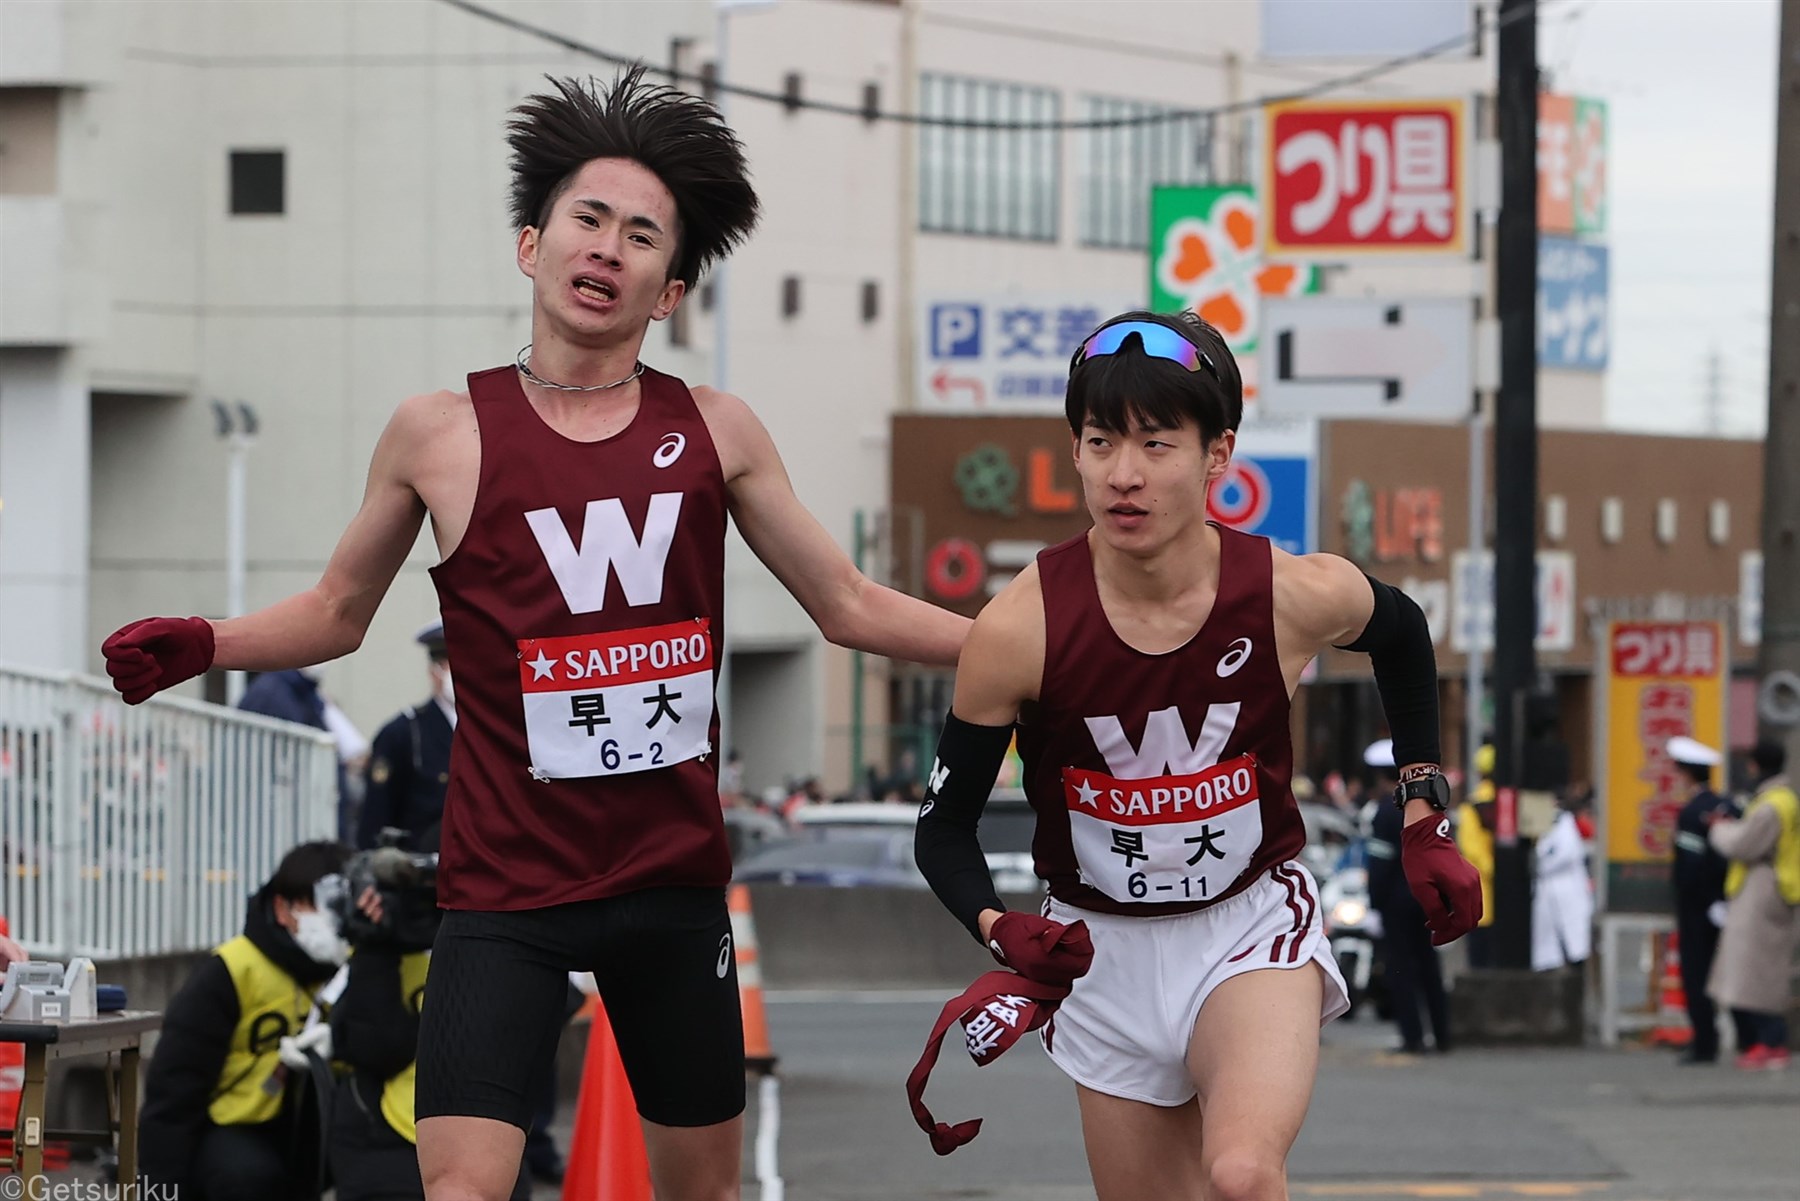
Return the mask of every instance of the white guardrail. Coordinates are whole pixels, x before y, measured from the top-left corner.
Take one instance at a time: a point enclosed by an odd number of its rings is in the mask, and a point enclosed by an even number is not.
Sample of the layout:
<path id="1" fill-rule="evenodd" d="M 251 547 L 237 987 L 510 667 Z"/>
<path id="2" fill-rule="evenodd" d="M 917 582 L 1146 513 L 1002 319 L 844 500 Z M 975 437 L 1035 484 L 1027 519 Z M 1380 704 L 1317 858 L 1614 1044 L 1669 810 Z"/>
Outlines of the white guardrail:
<path id="1" fill-rule="evenodd" d="M 9 920 L 13 936 L 34 954 L 61 959 L 76 955 L 112 959 L 208 950 L 241 929 L 248 896 L 268 878 L 286 851 L 300 842 L 335 836 L 338 764 L 331 738 L 322 731 L 186 699 L 156 698 L 138 707 L 125 706 L 106 682 L 92 678 L 0 666 L 0 912 Z"/>

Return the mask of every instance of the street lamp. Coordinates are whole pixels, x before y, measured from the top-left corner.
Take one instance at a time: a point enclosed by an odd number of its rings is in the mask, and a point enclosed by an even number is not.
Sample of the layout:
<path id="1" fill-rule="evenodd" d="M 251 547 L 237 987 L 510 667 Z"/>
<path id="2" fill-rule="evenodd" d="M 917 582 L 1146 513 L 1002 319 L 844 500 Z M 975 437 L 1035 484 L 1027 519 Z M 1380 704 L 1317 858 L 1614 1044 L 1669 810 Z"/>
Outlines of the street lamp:
<path id="1" fill-rule="evenodd" d="M 227 533 L 226 566 L 227 583 L 226 616 L 232 618 L 242 616 L 245 610 L 245 522 L 247 455 L 260 428 L 255 410 L 240 400 L 233 406 L 215 399 L 212 403 L 218 434 L 227 444 Z M 234 670 L 227 673 L 227 703 L 235 706 L 242 696 L 245 685 L 245 672 Z"/>

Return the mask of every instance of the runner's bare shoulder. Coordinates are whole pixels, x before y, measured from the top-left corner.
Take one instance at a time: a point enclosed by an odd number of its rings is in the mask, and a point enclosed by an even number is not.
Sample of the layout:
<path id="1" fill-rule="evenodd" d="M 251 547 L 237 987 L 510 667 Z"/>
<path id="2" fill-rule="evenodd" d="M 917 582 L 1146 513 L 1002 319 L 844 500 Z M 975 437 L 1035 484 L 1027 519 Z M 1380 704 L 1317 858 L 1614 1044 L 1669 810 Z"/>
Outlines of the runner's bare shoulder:
<path id="1" fill-rule="evenodd" d="M 691 385 L 690 392 L 712 439 L 726 480 L 733 480 L 762 454 L 774 454 L 774 444 L 766 429 L 745 401 L 734 394 L 705 385 Z"/>
<path id="2" fill-rule="evenodd" d="M 980 611 L 965 641 L 958 668 L 956 710 L 965 720 L 995 724 L 1012 718 L 1001 710 L 1038 697 L 1045 662 L 1046 636 L 1042 586 L 1037 567 L 1033 561 Z M 979 708 L 984 718 L 965 711 L 965 700 L 970 708 Z"/>
<path id="3" fill-rule="evenodd" d="M 400 402 L 390 418 L 377 450 L 377 459 L 385 454 L 392 455 L 392 466 L 404 477 L 410 478 L 413 469 L 427 467 L 438 457 L 449 452 L 459 443 L 472 440 L 478 445 L 479 433 L 469 392 L 439 391 L 412 396 Z"/>
<path id="4" fill-rule="evenodd" d="M 1368 586 L 1360 569 L 1340 555 L 1321 553 L 1296 556 L 1272 547 L 1272 587 L 1276 620 L 1280 633 L 1290 633 L 1310 645 L 1309 654 L 1325 645 L 1352 640 L 1368 619 L 1371 602 Z"/>

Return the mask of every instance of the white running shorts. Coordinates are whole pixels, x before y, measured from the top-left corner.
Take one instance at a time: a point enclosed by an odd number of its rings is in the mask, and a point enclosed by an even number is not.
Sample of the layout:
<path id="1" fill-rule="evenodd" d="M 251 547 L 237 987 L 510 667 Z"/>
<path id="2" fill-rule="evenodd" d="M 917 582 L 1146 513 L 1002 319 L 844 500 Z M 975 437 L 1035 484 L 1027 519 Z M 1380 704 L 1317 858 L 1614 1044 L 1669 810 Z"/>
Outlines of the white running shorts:
<path id="1" fill-rule="evenodd" d="M 1309 962 L 1318 962 L 1325 982 L 1320 1025 L 1348 1011 L 1348 992 L 1323 931 L 1317 884 L 1304 866 L 1291 861 L 1268 870 L 1261 879 L 1232 898 L 1191 914 L 1143 917 L 1100 914 L 1049 899 L 1046 914 L 1058 922 L 1086 921 L 1095 949 L 1093 964 L 1039 1035 L 1053 1062 L 1076 1082 L 1101 1093 L 1165 1107 L 1181 1106 L 1197 1094 L 1184 1061 L 1197 1017 L 1209 994 L 1227 979 L 1253 970 L 1302 968 Z"/>

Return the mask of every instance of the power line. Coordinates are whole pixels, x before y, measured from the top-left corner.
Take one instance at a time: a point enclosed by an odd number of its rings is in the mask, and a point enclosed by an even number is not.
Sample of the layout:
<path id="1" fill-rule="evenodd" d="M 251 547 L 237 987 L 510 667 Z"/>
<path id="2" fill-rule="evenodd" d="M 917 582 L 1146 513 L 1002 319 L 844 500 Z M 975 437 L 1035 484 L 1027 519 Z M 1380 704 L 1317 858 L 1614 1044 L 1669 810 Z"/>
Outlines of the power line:
<path id="1" fill-rule="evenodd" d="M 647 70 L 677 83 L 696 83 L 736 96 L 780 104 L 790 109 L 807 109 L 855 117 L 868 121 L 889 121 L 908 125 L 1019 132 L 1114 129 L 1205 118 L 1257 110 L 1266 104 L 1306 99 L 1351 87 L 1466 46 L 1481 32 L 1484 23 L 1478 13 L 1475 32 L 1459 34 L 1428 47 L 1295 90 L 1260 96 L 1208 108 L 1166 110 L 1133 116 L 1098 119 L 1011 122 L 899 112 L 788 96 L 784 93 L 711 79 L 701 74 L 643 63 Z M 599 48 L 557 32 L 494 11 L 469 0 L 439 0 L 449 6 L 513 30 L 541 39 L 570 51 L 618 66 L 639 66 L 640 59 Z M 1509 11 L 1488 26 L 1497 32 L 1516 21 L 1528 19 L 1555 0 L 1534 0 Z"/>

